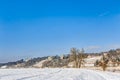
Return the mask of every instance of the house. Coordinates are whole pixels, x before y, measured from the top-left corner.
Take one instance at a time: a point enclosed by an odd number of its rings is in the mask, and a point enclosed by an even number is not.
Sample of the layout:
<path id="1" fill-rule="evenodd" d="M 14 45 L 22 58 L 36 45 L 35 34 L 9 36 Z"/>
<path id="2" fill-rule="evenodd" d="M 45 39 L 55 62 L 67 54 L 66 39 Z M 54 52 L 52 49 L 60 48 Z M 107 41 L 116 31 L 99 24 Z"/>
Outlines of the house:
<path id="1" fill-rule="evenodd" d="M 50 61 L 54 59 L 54 57 L 53 56 L 49 56 L 48 59 Z"/>
<path id="2" fill-rule="evenodd" d="M 120 53 L 120 49 L 116 49 L 116 52 L 119 53 Z"/>

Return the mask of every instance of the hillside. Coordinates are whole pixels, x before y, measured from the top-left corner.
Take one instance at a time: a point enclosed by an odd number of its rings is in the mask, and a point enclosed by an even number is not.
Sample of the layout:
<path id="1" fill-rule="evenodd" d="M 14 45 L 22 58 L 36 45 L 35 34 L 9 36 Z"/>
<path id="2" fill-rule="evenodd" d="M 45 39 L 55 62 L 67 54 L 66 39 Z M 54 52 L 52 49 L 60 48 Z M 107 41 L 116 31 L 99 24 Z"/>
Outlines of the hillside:
<path id="1" fill-rule="evenodd" d="M 47 68 L 45 67 L 52 68 L 58 68 L 58 67 L 62 68 L 64 67 L 69 68 L 73 68 L 75 64 L 74 60 L 70 60 L 70 58 L 71 54 L 66 54 L 68 55 L 58 56 L 59 55 L 53 56 L 42 57 L 27 59 L 29 60 L 23 60 L 23 59 L 13 62 L 4 63 L 0 64 L 0 68 L 34 68 L 32 67 L 37 68 Z M 87 68 L 92 67 L 96 67 L 96 68 L 100 67 L 100 64 L 99 63 L 104 59 L 102 59 L 104 56 L 105 60 L 106 62 L 107 60 L 107 66 L 110 67 L 119 67 L 120 65 L 120 49 L 115 49 L 117 50 L 111 50 L 107 52 L 95 53 L 86 53 L 82 54 L 82 57 L 84 57 L 83 61 L 82 59 L 81 67 Z M 78 59 L 80 59 L 79 57 Z"/>

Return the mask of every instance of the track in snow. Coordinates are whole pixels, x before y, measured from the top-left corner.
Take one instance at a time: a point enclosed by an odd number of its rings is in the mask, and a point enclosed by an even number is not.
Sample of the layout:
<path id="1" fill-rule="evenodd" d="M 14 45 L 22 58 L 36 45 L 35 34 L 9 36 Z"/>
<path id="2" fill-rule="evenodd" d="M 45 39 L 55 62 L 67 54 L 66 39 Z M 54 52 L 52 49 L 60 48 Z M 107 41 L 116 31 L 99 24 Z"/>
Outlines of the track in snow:
<path id="1" fill-rule="evenodd" d="M 120 80 L 120 74 L 108 72 L 97 71 L 82 69 L 62 69 L 58 68 L 56 69 L 0 69 L 0 80 Z"/>

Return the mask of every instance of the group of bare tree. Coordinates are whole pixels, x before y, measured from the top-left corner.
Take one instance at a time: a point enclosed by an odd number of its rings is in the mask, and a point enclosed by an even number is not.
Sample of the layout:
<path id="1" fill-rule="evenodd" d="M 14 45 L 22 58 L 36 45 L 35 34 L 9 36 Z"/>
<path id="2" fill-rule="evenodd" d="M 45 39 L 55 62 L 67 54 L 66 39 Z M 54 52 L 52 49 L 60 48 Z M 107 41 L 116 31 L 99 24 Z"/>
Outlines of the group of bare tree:
<path id="1" fill-rule="evenodd" d="M 111 66 L 109 67 L 115 67 L 119 66 L 120 62 L 120 52 L 117 52 L 117 50 L 110 50 L 110 51 L 105 54 L 106 55 L 102 54 L 102 57 L 100 61 L 97 60 L 95 64 L 95 66 L 102 67 L 103 71 L 105 71 L 107 67 Z M 120 51 L 120 50 L 119 49 L 119 51 Z"/>
<path id="2" fill-rule="evenodd" d="M 72 48 L 70 51 L 70 60 L 69 58 L 70 62 L 74 62 L 74 68 L 80 68 L 84 62 L 84 57 L 85 59 L 86 55 L 84 55 L 84 49 L 78 50 L 80 49 Z"/>

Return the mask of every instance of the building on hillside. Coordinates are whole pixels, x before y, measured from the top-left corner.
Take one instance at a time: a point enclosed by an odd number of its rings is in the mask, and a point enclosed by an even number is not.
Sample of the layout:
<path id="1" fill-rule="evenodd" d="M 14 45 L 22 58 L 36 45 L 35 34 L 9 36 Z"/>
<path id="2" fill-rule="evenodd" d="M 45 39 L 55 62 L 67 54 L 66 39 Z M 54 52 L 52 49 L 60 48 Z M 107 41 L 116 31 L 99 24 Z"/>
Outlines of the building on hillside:
<path id="1" fill-rule="evenodd" d="M 48 59 L 49 60 L 53 60 L 55 58 L 53 56 L 49 56 Z"/>
<path id="2" fill-rule="evenodd" d="M 64 59 L 65 57 L 66 56 L 62 55 L 61 54 L 60 59 Z"/>
<path id="3" fill-rule="evenodd" d="M 119 53 L 120 53 L 120 49 L 116 49 L 116 52 Z"/>
<path id="4" fill-rule="evenodd" d="M 108 53 L 106 52 L 105 52 L 102 54 L 106 57 Z"/>

